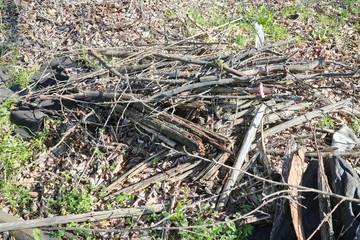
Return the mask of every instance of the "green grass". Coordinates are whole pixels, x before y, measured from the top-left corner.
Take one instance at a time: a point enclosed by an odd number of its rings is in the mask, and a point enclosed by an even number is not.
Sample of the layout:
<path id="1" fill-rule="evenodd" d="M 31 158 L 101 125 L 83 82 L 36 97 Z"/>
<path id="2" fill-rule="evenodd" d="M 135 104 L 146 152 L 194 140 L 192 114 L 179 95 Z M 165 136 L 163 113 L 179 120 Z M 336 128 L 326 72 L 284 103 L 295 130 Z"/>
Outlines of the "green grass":
<path id="1" fill-rule="evenodd" d="M 257 8 L 251 8 L 243 9 L 239 7 L 236 9 L 236 13 L 232 16 L 226 15 L 220 7 L 213 7 L 203 10 L 195 9 L 189 12 L 189 15 L 195 20 L 197 24 L 207 29 L 221 26 L 235 19 L 240 19 L 236 22 L 225 26 L 219 30 L 226 32 L 230 43 L 243 47 L 250 45 L 253 45 L 256 33 L 253 26 L 256 22 L 262 25 L 268 42 L 274 42 L 288 38 L 288 32 L 286 27 L 276 22 L 276 17 L 278 12 L 264 6 Z M 202 31 L 196 27 L 196 25 L 191 23 L 189 26 L 192 34 L 197 34 Z"/>
<path id="2" fill-rule="evenodd" d="M 24 209 L 31 211 L 30 205 L 29 203 L 31 199 L 27 188 L 20 185 L 16 185 L 13 178 L 23 166 L 27 165 L 31 160 L 34 152 L 43 151 L 46 149 L 44 143 L 46 138 L 46 134 L 45 132 L 38 137 L 27 141 L 18 136 L 13 134 L 14 126 L 10 121 L 9 117 L 11 108 L 17 103 L 14 99 L 6 99 L 0 106 L 0 125 L 1 129 L 0 134 L 0 172 L 1 170 L 0 179 L 0 194 L 4 197 L 5 201 L 4 203 L 8 203 L 13 207 L 15 211 L 21 211 Z"/>
<path id="3" fill-rule="evenodd" d="M 330 41 L 334 39 L 345 39 L 345 34 L 338 30 L 346 24 L 349 24 L 348 18 L 360 14 L 359 1 L 352 0 L 339 3 L 324 3 L 322 8 L 317 11 L 307 6 L 300 6 L 295 4 L 275 10 L 263 5 L 259 7 L 236 5 L 232 15 L 226 14 L 222 8 L 218 6 L 212 6 L 205 8 L 191 10 L 188 14 L 195 20 L 197 24 L 208 30 L 219 26 L 229 22 L 235 19 L 242 18 L 235 23 L 229 24 L 219 30 L 226 33 L 228 41 L 233 45 L 241 47 L 246 47 L 254 44 L 255 32 L 253 26 L 256 22 L 262 25 L 268 43 L 272 43 L 296 37 L 295 38 L 297 43 L 304 42 L 309 34 L 314 40 L 318 40 L 322 42 Z M 299 33 L 289 32 L 291 25 L 284 25 L 285 19 L 292 15 L 298 15 L 297 21 L 303 22 L 305 21 L 310 23 L 308 33 L 304 32 Z M 194 24 L 190 23 L 189 28 L 192 34 L 198 34 L 202 31 Z M 339 11 L 329 14 L 326 11 L 326 7 L 331 4 Z M 360 24 L 356 21 L 351 23 L 352 27 L 356 30 L 360 28 Z M 173 16 L 173 12 L 167 14 Z"/>

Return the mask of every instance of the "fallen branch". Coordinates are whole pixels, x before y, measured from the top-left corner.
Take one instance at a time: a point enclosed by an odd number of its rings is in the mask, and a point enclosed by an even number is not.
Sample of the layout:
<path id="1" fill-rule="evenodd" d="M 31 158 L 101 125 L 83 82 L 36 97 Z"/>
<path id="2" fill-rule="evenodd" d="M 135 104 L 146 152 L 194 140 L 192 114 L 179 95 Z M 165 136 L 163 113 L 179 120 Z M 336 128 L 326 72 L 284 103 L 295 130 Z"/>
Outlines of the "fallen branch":
<path id="1" fill-rule="evenodd" d="M 110 70 L 114 75 L 120 78 L 122 78 L 123 77 L 121 73 L 120 73 L 113 67 L 108 64 L 105 59 L 102 58 L 95 50 L 91 49 L 89 51 L 94 57 L 98 59 L 100 63 Z"/>
<path id="2" fill-rule="evenodd" d="M 160 212 L 165 210 L 165 204 L 159 204 L 155 205 L 142 207 L 118 209 L 109 211 L 103 211 L 93 212 L 75 215 L 69 215 L 38 219 L 23 221 L 4 223 L 0 224 L 0 232 L 14 230 L 31 228 L 35 228 L 54 225 L 63 224 L 74 222 L 97 221 L 107 219 L 126 217 L 141 216 L 139 215 L 150 214 Z"/>
<path id="3" fill-rule="evenodd" d="M 35 240 L 35 238 L 33 234 L 33 229 L 20 229 L 18 230 L 13 230 L 9 232 L 9 235 L 19 240 Z M 0 210 L 0 223 L 11 223 L 16 222 L 16 223 L 20 222 L 24 222 L 24 220 L 18 218 L 12 215 L 7 213 L 2 210 Z M 43 239 L 48 239 L 49 236 L 45 236 L 51 234 L 42 231 L 38 229 Z"/>
<path id="4" fill-rule="evenodd" d="M 125 173 L 121 176 L 116 181 L 109 185 L 106 189 L 107 192 L 110 192 L 117 188 L 120 185 L 127 179 L 129 179 L 133 176 L 137 174 L 143 170 L 147 167 L 153 165 L 151 161 L 152 160 L 156 158 L 159 160 L 160 160 L 166 156 L 169 152 L 168 150 L 164 150 L 160 152 L 151 156 L 138 164 L 134 167 Z"/>
<path id="5" fill-rule="evenodd" d="M 180 93 L 183 92 L 188 91 L 202 87 L 205 87 L 219 85 L 223 85 L 235 83 L 240 82 L 244 83 L 248 83 L 253 80 L 254 80 L 254 78 L 244 77 L 238 77 L 236 78 L 230 78 L 214 80 L 211 81 L 199 82 L 179 87 L 169 90 L 161 92 L 147 99 L 145 102 L 156 102 L 170 97 Z"/>
<path id="6" fill-rule="evenodd" d="M 263 134 L 268 137 L 286 129 L 302 123 L 311 119 L 317 117 L 326 113 L 345 106 L 352 102 L 351 101 L 353 99 L 349 98 L 342 101 L 329 105 L 313 111 L 305 114 L 298 117 L 285 122 L 267 130 Z"/>
<path id="7" fill-rule="evenodd" d="M 241 169 L 241 168 L 248 153 L 251 145 L 255 137 L 256 132 L 259 126 L 265 112 L 266 106 L 267 105 L 262 104 L 254 117 L 252 122 L 251 123 L 250 128 L 246 134 L 245 138 L 244 138 L 242 146 L 236 158 L 234 166 L 235 169 Z M 223 209 L 227 202 L 231 192 L 227 191 L 234 186 L 240 173 L 239 171 L 231 171 L 230 175 L 225 185 L 224 184 L 223 192 L 219 198 L 217 206 L 218 209 Z"/>
<path id="8" fill-rule="evenodd" d="M 159 174 L 156 175 L 141 181 L 128 187 L 123 188 L 120 190 L 112 194 L 108 195 L 105 199 L 108 199 L 112 197 L 122 193 L 131 194 L 135 192 L 139 191 L 147 187 L 152 184 L 166 180 L 173 182 L 174 182 L 180 179 L 177 179 L 173 181 L 172 178 L 175 178 L 177 175 L 186 173 L 188 171 L 196 167 L 201 161 L 198 161 L 194 163 L 185 163 Z M 182 179 L 192 173 L 190 171 L 186 176 L 181 178 Z"/>

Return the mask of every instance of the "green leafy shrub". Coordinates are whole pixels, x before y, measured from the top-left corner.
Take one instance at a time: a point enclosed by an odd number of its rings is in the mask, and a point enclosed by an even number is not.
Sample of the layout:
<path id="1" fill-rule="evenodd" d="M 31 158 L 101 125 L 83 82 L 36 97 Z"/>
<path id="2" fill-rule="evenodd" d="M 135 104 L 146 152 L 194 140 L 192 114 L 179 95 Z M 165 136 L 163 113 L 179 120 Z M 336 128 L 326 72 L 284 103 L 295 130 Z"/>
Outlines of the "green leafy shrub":
<path id="1" fill-rule="evenodd" d="M 68 193 L 64 187 L 60 192 L 60 196 L 57 200 L 51 199 L 48 200 L 47 206 L 50 208 L 59 208 L 62 215 L 71 214 L 75 214 L 86 213 L 91 211 L 92 199 L 91 195 L 84 191 L 78 190 L 73 190 L 69 192 Z"/>

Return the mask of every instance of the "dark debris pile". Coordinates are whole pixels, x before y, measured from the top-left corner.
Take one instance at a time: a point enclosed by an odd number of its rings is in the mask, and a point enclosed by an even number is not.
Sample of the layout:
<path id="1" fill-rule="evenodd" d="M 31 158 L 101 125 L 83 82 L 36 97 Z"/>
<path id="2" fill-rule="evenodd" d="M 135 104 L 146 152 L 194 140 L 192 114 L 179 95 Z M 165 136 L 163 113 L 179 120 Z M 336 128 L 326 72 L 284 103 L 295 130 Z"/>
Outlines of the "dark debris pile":
<path id="1" fill-rule="evenodd" d="M 253 222 L 257 227 L 254 238 L 259 239 L 265 228 L 274 240 L 303 235 L 307 238 L 313 233 L 327 213 L 341 200 L 336 194 L 358 199 L 359 176 L 354 169 L 359 169 L 358 161 L 347 163 L 340 156 L 351 158 L 357 154 L 359 141 L 351 130 L 355 147 L 340 153 L 331 144 L 333 132 L 318 126 L 319 118 L 325 114 L 332 114 L 339 127 L 358 114 L 358 75 L 355 70 L 344 69 L 340 64 L 329 63 L 323 58 L 300 61 L 296 53 L 291 53 L 291 43 L 285 42 L 248 50 L 232 55 L 219 55 L 221 45 L 196 42 L 170 46 L 132 47 L 117 49 L 87 49 L 77 52 L 62 53 L 43 66 L 33 77 L 28 89 L 1 90 L 4 95 L 16 94 L 19 102 L 11 115 L 12 121 L 20 126 L 17 131 L 25 138 L 33 137 L 46 126 L 50 129 L 48 151 L 34 158 L 36 164 L 24 167 L 18 179 L 32 179 L 31 191 L 38 193 L 39 200 L 35 206 L 38 216 L 23 214 L 26 219 L 50 217 L 47 210 L 47 199 L 54 199 L 64 189 L 80 189 L 91 194 L 98 201 L 92 205 L 92 211 L 102 211 L 109 204 L 114 209 L 126 207 L 133 208 L 163 204 L 169 213 L 175 211 L 174 202 L 188 196 L 185 208 L 190 217 L 202 205 L 219 210 L 221 219 L 230 214 L 241 211 L 243 205 L 250 205 L 254 211 L 240 219 L 246 222 Z M 328 234 L 344 240 L 358 232 L 358 205 L 346 201 L 337 208 L 332 218 L 317 234 Z M 333 191 L 332 195 L 294 191 L 302 196 L 301 204 L 315 210 L 298 208 L 286 199 L 298 197 L 288 191 L 276 191 L 293 189 L 285 183 L 313 188 L 328 192 L 327 185 Z M 107 228 L 125 227 L 126 223 L 120 218 L 108 222 Z M 114 200 L 123 194 L 135 196 L 124 205 Z M 274 46 L 288 46 L 288 54 L 276 52 Z M 152 221 L 139 220 L 138 226 L 149 227 Z M 351 184 L 351 191 L 343 190 L 349 188 L 340 184 Z M 61 209 L 54 209 L 54 214 L 61 215 Z M 6 82 L 6 70 L 0 77 Z M 327 178 L 328 183 L 314 180 Z M 305 153 L 297 152 L 302 147 L 306 148 Z M 325 202 L 318 204 L 317 195 Z M 241 171 L 233 170 L 231 166 L 237 166 Z M 319 171 L 320 161 L 324 172 Z M 256 124 L 257 116 L 261 121 Z M 99 222 L 96 227 L 103 227 Z"/>

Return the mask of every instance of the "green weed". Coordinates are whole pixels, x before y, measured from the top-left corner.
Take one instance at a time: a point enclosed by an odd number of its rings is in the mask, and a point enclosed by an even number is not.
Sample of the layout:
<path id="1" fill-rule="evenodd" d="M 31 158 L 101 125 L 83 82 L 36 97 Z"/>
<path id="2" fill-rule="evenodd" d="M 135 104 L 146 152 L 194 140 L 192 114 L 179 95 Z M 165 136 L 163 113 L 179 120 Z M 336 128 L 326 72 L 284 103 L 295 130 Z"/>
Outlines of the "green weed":
<path id="1" fill-rule="evenodd" d="M 246 224 L 238 225 L 234 222 L 232 222 L 230 218 L 225 218 L 226 224 L 215 224 L 208 227 L 204 227 L 194 228 L 192 232 L 184 231 L 180 231 L 180 235 L 182 240 L 193 240 L 197 239 L 202 240 L 210 240 L 214 239 L 227 240 L 238 240 L 245 239 L 251 235 L 253 230 L 253 226 Z M 192 226 L 199 226 L 207 224 L 211 224 L 215 223 L 211 220 L 200 220 L 193 223 L 192 222 Z M 239 215 L 237 214 L 232 217 L 238 217 Z"/>
<path id="2" fill-rule="evenodd" d="M 80 190 L 76 190 L 76 189 L 69 192 L 66 191 L 68 190 L 64 188 L 60 190 L 60 197 L 56 200 L 52 199 L 48 199 L 48 201 L 47 206 L 51 209 L 59 209 L 62 215 L 71 214 L 87 213 L 91 211 L 91 207 L 93 202 L 91 195 L 84 191 Z"/>
<path id="3" fill-rule="evenodd" d="M 16 105 L 16 100 L 11 98 L 4 101 L 0 106 L 0 124 L 1 128 L 0 135 L 0 157 L 1 167 L 0 168 L 3 173 L 1 176 L 0 188 L 3 182 L 11 181 L 13 175 L 18 172 L 19 168 L 29 163 L 35 151 L 44 151 L 46 148 L 44 143 L 45 143 L 47 136 L 47 132 L 45 131 L 39 135 L 39 137 L 33 139 L 28 141 L 23 140 L 22 138 L 18 136 L 13 134 L 14 126 L 10 121 L 10 117 L 9 119 L 11 108 Z"/>
<path id="4" fill-rule="evenodd" d="M 156 157 L 152 159 L 152 165 L 157 165 L 159 163 L 159 159 Z"/>
<path id="5" fill-rule="evenodd" d="M 2 189 L 1 187 L 2 194 L 7 201 L 8 202 L 16 209 L 20 211 L 24 209 L 31 211 L 30 202 L 31 204 L 31 197 L 28 190 L 21 186 L 16 185 L 11 182 L 7 182 L 2 184 Z"/>
<path id="6" fill-rule="evenodd" d="M 80 51 L 81 55 L 79 58 L 79 59 L 78 63 L 82 66 L 94 69 L 98 68 L 101 65 L 91 60 L 91 58 L 89 56 L 88 49 L 87 51 L 84 47 L 80 47 Z"/>
<path id="7" fill-rule="evenodd" d="M 135 196 L 131 194 L 119 194 L 116 198 L 115 200 L 120 204 L 120 207 L 122 207 L 126 205 L 124 204 L 128 201 L 134 200 L 135 198 Z"/>
<path id="8" fill-rule="evenodd" d="M 79 236 L 83 237 L 87 240 L 94 240 L 99 238 L 95 238 L 95 237 L 91 232 L 87 231 L 75 230 L 74 233 Z M 93 223 L 89 222 L 88 223 L 84 223 L 78 224 L 80 223 L 73 223 L 75 222 L 67 224 L 67 227 L 82 228 L 91 228 L 93 227 Z"/>
<path id="9" fill-rule="evenodd" d="M 254 13 L 255 19 L 257 22 L 265 27 L 266 27 L 272 24 L 274 21 L 276 13 L 271 9 L 270 9 L 265 6 L 261 6 L 258 10 L 257 8 L 257 13 Z"/>
<path id="10" fill-rule="evenodd" d="M 41 230 L 36 228 L 37 229 L 33 229 L 32 233 L 34 238 L 34 240 L 39 240 L 44 239 L 41 237 L 43 237 L 41 233 Z"/>
<path id="11" fill-rule="evenodd" d="M 335 127 L 335 123 L 333 119 L 331 119 L 328 115 L 324 114 L 324 116 L 323 114 L 319 122 L 319 126 L 323 128 L 333 128 Z"/>
<path id="12" fill-rule="evenodd" d="M 354 130 L 354 131 L 358 133 L 359 131 L 360 133 L 360 115 L 357 117 L 353 118 L 351 123 L 349 125 L 350 128 Z"/>
<path id="13" fill-rule="evenodd" d="M 40 68 L 36 67 L 31 69 L 26 70 L 20 69 L 18 70 L 10 69 L 9 72 L 11 76 L 10 80 L 7 87 L 11 88 L 19 84 L 20 88 L 25 88 L 27 87 L 29 82 L 32 77 L 39 69 Z"/>

